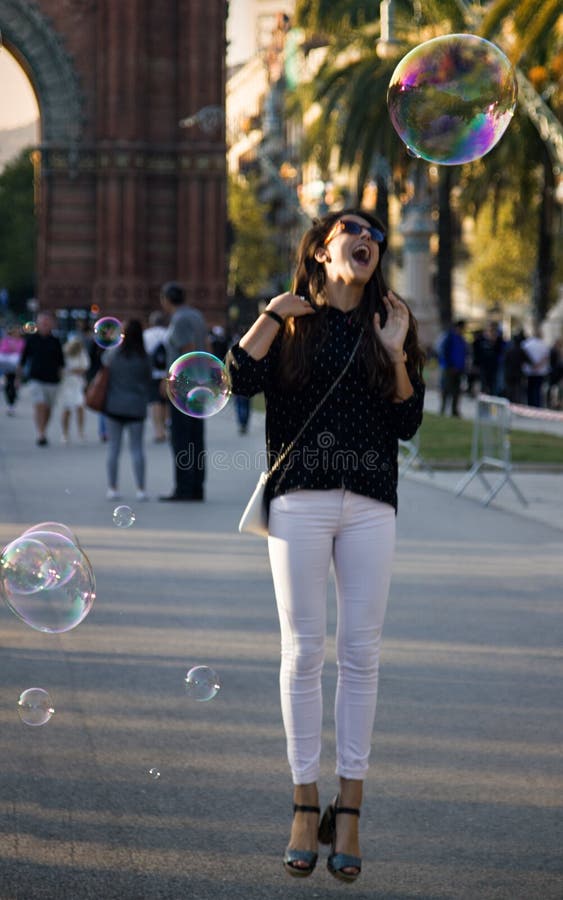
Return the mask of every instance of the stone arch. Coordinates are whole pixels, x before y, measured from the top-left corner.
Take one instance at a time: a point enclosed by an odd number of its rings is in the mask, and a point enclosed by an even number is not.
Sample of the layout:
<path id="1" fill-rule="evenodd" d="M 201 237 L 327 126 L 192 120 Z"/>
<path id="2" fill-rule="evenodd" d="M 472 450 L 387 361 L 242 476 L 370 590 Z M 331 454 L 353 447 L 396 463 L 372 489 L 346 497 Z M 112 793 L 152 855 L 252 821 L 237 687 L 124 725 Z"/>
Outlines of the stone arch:
<path id="1" fill-rule="evenodd" d="M 80 140 L 83 128 L 83 97 L 78 77 L 71 58 L 47 16 L 30 0 L 2 0 L 0 7 L 0 29 L 5 44 L 13 54 L 28 76 L 38 99 L 41 117 L 42 142 L 49 144 L 66 144 Z"/>

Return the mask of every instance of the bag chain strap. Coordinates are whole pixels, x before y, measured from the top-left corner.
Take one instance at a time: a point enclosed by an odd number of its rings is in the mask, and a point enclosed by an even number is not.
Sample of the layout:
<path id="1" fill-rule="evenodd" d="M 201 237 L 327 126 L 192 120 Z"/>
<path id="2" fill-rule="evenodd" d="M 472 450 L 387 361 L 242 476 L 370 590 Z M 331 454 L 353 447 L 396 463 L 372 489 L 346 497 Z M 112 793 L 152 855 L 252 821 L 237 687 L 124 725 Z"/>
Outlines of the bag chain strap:
<path id="1" fill-rule="evenodd" d="M 363 334 L 362 330 L 345 366 L 326 392 L 309 416 L 306 421 L 290 444 L 282 451 L 271 467 L 265 474 L 264 478 L 267 480 L 282 464 L 283 462 L 291 452 L 299 439 L 307 428 L 322 406 L 329 396 L 339 383 L 346 373 L 351 364 L 360 344 Z"/>

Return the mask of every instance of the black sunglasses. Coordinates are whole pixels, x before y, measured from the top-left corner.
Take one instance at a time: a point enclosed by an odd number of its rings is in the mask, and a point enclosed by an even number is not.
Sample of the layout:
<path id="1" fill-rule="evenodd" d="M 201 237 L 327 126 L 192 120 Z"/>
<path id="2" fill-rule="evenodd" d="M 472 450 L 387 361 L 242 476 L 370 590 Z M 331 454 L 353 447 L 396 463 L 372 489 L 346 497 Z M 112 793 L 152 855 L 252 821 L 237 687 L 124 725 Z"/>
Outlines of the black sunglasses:
<path id="1" fill-rule="evenodd" d="M 323 243 L 326 246 L 338 233 L 343 232 L 354 235 L 360 235 L 363 231 L 367 231 L 374 242 L 381 243 L 385 241 L 385 235 L 381 230 L 373 226 L 365 225 L 352 220 L 347 220 L 341 219 L 337 221 L 329 232 Z"/>

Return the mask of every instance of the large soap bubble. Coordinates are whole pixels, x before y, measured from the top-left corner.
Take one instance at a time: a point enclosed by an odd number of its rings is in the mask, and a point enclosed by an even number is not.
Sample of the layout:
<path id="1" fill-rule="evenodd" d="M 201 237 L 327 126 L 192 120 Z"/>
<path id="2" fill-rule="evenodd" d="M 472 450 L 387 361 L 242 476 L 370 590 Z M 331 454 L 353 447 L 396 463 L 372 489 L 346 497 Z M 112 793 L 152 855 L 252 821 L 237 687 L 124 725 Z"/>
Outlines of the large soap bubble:
<path id="1" fill-rule="evenodd" d="M 0 593 L 12 612 L 28 625 L 38 631 L 53 633 L 67 632 L 77 626 L 91 610 L 95 599 L 95 577 L 90 563 L 84 552 L 62 533 L 37 531 L 23 535 L 4 548 L 0 557 Z"/>
<path id="2" fill-rule="evenodd" d="M 31 535 L 37 532 L 41 532 L 58 533 L 68 538 L 74 544 L 79 545 L 79 542 L 76 536 L 69 527 L 62 523 L 51 521 L 46 521 L 33 526 L 26 530 L 23 534 Z"/>
<path id="3" fill-rule="evenodd" d="M 487 40 L 471 34 L 452 34 L 432 39 L 411 50 L 398 64 L 391 78 L 387 98 L 390 115 L 394 127 L 410 152 L 427 161 L 448 165 L 467 163 L 483 156 L 497 144 L 511 121 L 517 101 L 517 83 L 512 65 L 499 48 Z"/>
<path id="4" fill-rule="evenodd" d="M 209 353 L 197 351 L 180 356 L 170 367 L 166 383 L 168 396 L 175 407 L 187 415 L 198 418 L 208 418 L 223 409 L 229 399 L 231 388 L 230 379 L 225 365 L 220 359 Z"/>

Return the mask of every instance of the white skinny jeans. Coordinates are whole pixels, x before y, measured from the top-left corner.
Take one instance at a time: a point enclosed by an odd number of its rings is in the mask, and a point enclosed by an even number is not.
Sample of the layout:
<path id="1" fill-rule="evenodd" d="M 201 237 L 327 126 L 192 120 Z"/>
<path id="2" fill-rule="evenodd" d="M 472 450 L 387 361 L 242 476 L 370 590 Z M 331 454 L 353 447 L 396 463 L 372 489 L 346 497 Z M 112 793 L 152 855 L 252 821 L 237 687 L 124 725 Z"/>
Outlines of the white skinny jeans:
<path id="1" fill-rule="evenodd" d="M 325 651 L 328 576 L 331 558 L 334 564 L 337 598 L 336 650 L 338 674 L 335 707 L 337 775 L 349 779 L 364 779 L 367 771 L 376 706 L 380 647 L 390 582 L 395 539 L 395 509 L 389 505 L 342 489 L 329 490 L 298 490 L 274 499 L 270 504 L 268 545 L 281 631 L 281 658 L 280 681 L 282 715 L 287 741 L 287 751 L 294 784 L 307 784 L 318 780 L 320 766 L 322 711 L 321 677 Z"/>

